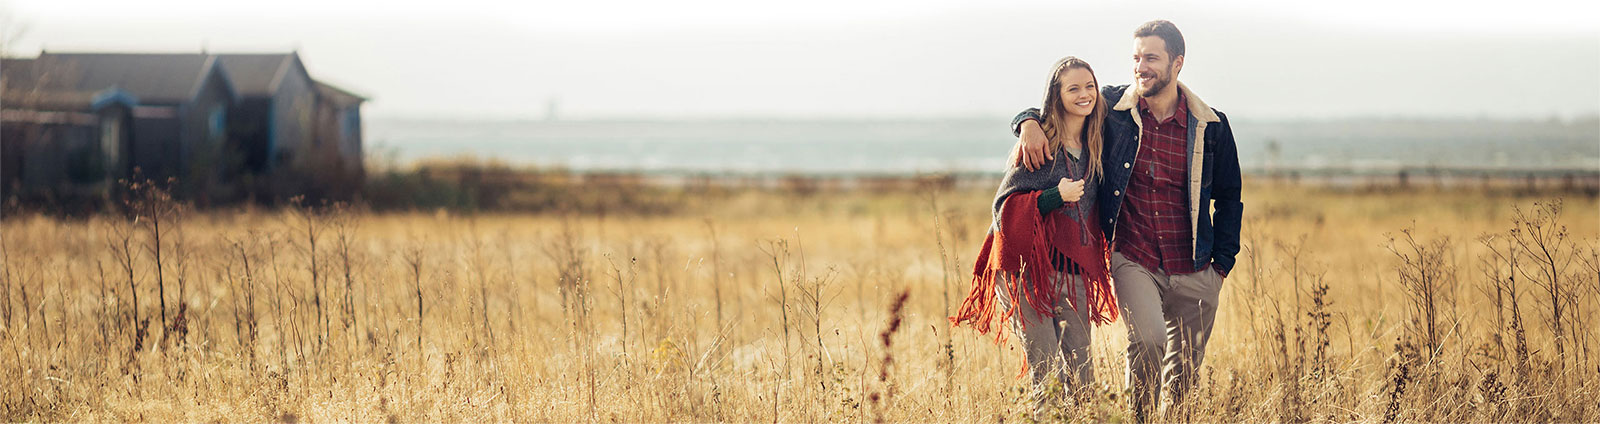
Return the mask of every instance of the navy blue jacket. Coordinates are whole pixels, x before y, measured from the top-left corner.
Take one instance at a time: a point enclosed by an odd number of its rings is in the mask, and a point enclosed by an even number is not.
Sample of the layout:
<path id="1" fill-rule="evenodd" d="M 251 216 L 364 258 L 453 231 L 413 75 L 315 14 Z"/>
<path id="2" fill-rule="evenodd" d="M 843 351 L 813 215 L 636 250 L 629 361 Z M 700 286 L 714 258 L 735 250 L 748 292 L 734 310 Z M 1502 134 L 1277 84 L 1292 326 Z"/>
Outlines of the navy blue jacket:
<path id="1" fill-rule="evenodd" d="M 1191 221 L 1193 257 L 1197 269 L 1209 263 L 1225 274 L 1234 267 L 1239 246 L 1243 204 L 1240 200 L 1241 182 L 1237 151 L 1231 128 L 1225 115 L 1209 107 L 1184 85 L 1178 83 L 1188 101 L 1188 156 L 1189 183 L 1186 190 Z M 1114 241 L 1117 220 L 1133 165 L 1137 159 L 1142 125 L 1137 108 L 1138 96 L 1128 92 L 1129 85 L 1103 87 L 1102 100 L 1114 105 L 1105 118 L 1102 155 L 1104 175 L 1098 187 L 1100 225 L 1106 236 Z M 1038 109 L 1028 109 L 1018 114 L 1012 124 L 1014 135 L 1020 134 L 1020 123 L 1038 119 Z"/>

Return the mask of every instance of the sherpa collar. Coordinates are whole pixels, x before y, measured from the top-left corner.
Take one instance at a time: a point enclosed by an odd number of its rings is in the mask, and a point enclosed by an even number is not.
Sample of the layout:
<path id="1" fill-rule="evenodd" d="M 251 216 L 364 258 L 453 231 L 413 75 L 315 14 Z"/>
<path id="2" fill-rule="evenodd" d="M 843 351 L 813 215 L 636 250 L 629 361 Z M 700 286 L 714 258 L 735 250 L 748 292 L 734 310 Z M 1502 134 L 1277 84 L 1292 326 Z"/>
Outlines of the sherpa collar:
<path id="1" fill-rule="evenodd" d="M 1190 114 L 1202 122 L 1220 122 L 1219 118 L 1214 111 L 1184 84 L 1179 80 L 1178 88 L 1186 99 Z M 1130 111 L 1137 105 L 1140 95 L 1137 91 L 1137 85 L 1131 85 L 1113 108 L 1116 111 Z"/>

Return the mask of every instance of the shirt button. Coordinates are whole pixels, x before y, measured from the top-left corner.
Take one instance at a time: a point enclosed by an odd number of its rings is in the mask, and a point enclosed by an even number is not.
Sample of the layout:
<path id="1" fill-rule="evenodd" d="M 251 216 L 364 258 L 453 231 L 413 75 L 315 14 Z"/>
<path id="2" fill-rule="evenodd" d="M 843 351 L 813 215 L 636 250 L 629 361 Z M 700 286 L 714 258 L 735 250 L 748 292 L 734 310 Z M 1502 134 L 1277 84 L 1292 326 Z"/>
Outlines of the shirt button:
<path id="1" fill-rule="evenodd" d="M 1119 196 L 1120 194 L 1120 190 L 1114 190 L 1113 195 L 1115 196 Z"/>
<path id="2" fill-rule="evenodd" d="M 1124 168 L 1130 168 L 1131 166 L 1131 164 L 1126 162 L 1124 164 Z"/>

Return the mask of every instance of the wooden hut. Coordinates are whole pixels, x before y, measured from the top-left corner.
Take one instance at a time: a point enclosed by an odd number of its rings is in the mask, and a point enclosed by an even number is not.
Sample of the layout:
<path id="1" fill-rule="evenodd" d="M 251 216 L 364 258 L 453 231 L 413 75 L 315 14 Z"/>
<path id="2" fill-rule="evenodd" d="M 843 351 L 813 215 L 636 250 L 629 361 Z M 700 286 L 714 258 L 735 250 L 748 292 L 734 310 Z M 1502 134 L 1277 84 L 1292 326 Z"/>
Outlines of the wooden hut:
<path id="1" fill-rule="evenodd" d="M 313 172 L 320 172 L 320 180 L 326 182 L 330 188 L 328 195 L 338 198 L 349 198 L 357 192 L 365 179 L 362 120 L 359 108 L 367 99 L 340 88 L 320 81 L 315 83 L 317 94 L 317 106 L 314 116 L 314 135 L 311 148 L 321 160 L 313 165 Z"/>
<path id="2" fill-rule="evenodd" d="M 275 54 L 215 54 L 240 96 L 230 110 L 229 121 L 230 136 L 243 157 L 243 171 L 256 174 L 267 174 L 282 166 L 294 166 L 308 155 L 305 151 L 313 135 L 314 119 L 317 97 L 314 83 L 297 53 Z"/>
<path id="3" fill-rule="evenodd" d="M 34 61 L 61 72 L 53 85 L 70 92 L 97 93 L 114 87 L 138 99 L 132 110 L 130 166 L 140 168 L 144 176 L 150 178 L 178 177 L 191 183 L 203 195 L 210 184 L 223 174 L 222 157 L 227 137 L 228 109 L 236 97 L 235 89 L 213 55 L 200 54 L 55 53 L 54 53 L 45 51 Z"/>
<path id="4" fill-rule="evenodd" d="M 45 198 L 61 201 L 103 200 L 117 180 L 128 176 L 133 152 L 131 140 L 132 113 L 138 102 L 136 97 L 117 87 L 90 92 L 68 90 L 56 76 L 69 72 L 57 64 L 29 59 L 0 59 L 0 134 L 0 191 L 8 198 L 32 199 Z"/>
<path id="5" fill-rule="evenodd" d="M 136 168 L 144 179 L 179 178 L 178 194 L 223 202 L 248 193 L 265 202 L 300 194 L 313 198 L 352 198 L 364 181 L 362 134 L 360 107 L 367 99 L 343 89 L 313 80 L 297 53 L 249 54 L 45 53 L 33 59 L 5 59 L 4 67 L 8 142 L 6 164 L 18 164 L 1 170 L 13 185 L 59 180 L 45 171 L 79 172 L 59 161 L 29 164 L 40 169 L 30 171 L 23 163 L 51 155 L 67 158 L 89 154 L 103 161 L 104 172 L 77 175 L 76 180 L 127 178 Z M 94 156 L 83 141 L 64 142 L 59 140 L 90 140 L 100 126 L 121 141 L 103 146 Z"/>

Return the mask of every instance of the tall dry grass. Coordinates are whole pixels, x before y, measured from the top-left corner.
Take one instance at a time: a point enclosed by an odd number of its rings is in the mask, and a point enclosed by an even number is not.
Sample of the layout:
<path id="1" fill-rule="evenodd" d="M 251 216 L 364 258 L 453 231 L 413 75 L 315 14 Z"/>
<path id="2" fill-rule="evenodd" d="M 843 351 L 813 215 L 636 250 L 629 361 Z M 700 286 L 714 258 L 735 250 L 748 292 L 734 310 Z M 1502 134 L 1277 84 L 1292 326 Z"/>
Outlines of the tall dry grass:
<path id="1" fill-rule="evenodd" d="M 156 193 L 126 213 L 73 220 L 8 215 L 0 225 L 0 421 L 617 421 L 884 421 L 1115 420 L 1128 418 L 1121 391 L 1124 334 L 1120 323 L 1098 329 L 1093 346 L 1099 386 L 1072 405 L 1051 403 L 1045 414 L 1034 414 L 1016 349 L 947 325 L 950 297 L 964 294 L 970 258 L 988 225 L 989 190 L 930 189 L 917 192 L 734 191 L 666 211 L 611 211 L 605 215 L 404 213 L 374 214 L 337 204 L 302 205 L 283 211 L 194 212 Z M 1214 337 L 1194 393 L 1162 419 L 1210 421 L 1600 421 L 1600 362 L 1593 354 L 1600 297 L 1600 204 L 1591 196 L 1424 190 L 1389 192 L 1252 184 L 1247 190 L 1244 252 L 1225 286 Z"/>

